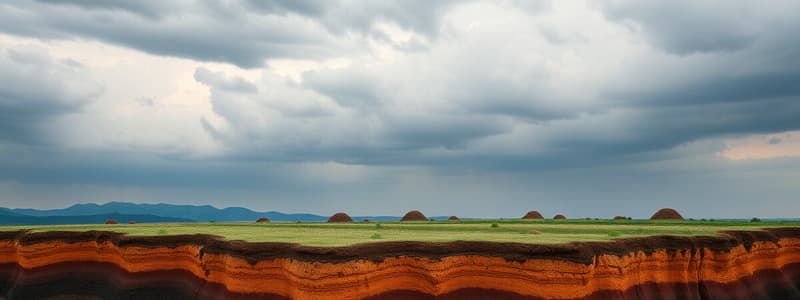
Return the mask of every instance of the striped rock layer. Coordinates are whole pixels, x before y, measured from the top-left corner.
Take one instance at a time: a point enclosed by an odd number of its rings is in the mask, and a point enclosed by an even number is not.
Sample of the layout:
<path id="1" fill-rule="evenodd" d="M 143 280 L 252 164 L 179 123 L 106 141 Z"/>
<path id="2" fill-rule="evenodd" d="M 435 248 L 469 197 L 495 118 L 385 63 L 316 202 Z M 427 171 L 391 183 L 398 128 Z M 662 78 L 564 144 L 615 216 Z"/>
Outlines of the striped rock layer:
<path id="1" fill-rule="evenodd" d="M 109 232 L 60 232 L 34 233 L 26 231 L 0 232 L 0 299 L 336 299 L 721 299 L 800 299 L 800 227 L 757 231 L 730 231 L 714 237 L 678 237 L 664 236 L 623 239 L 606 242 L 585 242 L 555 245 L 536 245 L 516 243 L 462 242 L 438 243 L 414 242 L 388 242 L 339 247 L 314 247 L 282 243 L 251 243 L 204 235 L 138 237 Z"/>

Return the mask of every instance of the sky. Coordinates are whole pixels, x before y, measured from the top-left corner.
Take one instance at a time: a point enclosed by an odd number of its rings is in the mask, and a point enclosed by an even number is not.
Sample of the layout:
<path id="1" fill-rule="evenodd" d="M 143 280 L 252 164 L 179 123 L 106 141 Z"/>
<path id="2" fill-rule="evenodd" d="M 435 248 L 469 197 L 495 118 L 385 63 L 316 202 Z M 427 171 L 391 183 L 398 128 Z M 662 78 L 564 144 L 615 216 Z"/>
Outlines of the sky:
<path id="1" fill-rule="evenodd" d="M 339 210 L 358 215 L 398 215 L 415 208 L 429 215 L 456 215 L 464 217 L 519 217 L 529 210 L 572 217 L 608 217 L 619 215 L 645 218 L 661 207 L 673 207 L 688 217 L 800 217 L 800 1 L 638 1 L 634 0 L 560 1 L 358 1 L 354 0 L 304 1 L 21 0 L 0 2 L 0 207 L 61 208 L 77 203 L 134 202 L 242 206 L 257 210 L 330 214 Z"/>

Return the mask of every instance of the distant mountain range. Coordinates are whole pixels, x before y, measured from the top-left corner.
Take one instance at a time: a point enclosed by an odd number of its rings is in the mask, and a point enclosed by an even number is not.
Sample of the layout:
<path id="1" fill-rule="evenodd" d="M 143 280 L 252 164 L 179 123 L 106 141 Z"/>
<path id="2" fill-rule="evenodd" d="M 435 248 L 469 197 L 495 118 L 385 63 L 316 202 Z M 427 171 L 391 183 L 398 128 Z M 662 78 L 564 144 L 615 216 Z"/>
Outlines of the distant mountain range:
<path id="1" fill-rule="evenodd" d="M 120 223 L 126 223 L 130 221 L 134 221 L 138 223 L 153 223 L 176 222 L 193 222 L 189 219 L 181 218 L 164 217 L 152 215 L 111 213 L 107 214 L 100 214 L 76 216 L 31 216 L 11 213 L 7 211 L 0 211 L 0 225 L 52 225 L 75 224 L 101 224 L 110 219 L 115 220 Z"/>
<path id="2" fill-rule="evenodd" d="M 125 202 L 111 202 L 103 204 L 77 204 L 63 209 L 44 209 L 0 208 L 0 225 L 40 225 L 63 224 L 93 224 L 102 223 L 109 219 L 114 219 L 121 223 L 126 223 L 132 220 L 138 223 L 167 222 L 208 222 L 253 221 L 265 216 L 272 221 L 324 222 L 329 217 L 312 214 L 302 213 L 283 213 L 274 211 L 260 212 L 240 207 L 230 207 L 221 209 L 208 205 L 141 204 Z M 395 221 L 401 218 L 396 216 L 352 216 L 353 220 L 357 222 L 367 219 L 373 221 Z M 446 215 L 432 218 L 439 220 L 447 219 Z"/>
<path id="3" fill-rule="evenodd" d="M 215 221 L 252 221 L 262 217 L 266 217 L 275 221 L 326 221 L 327 217 L 311 214 L 287 214 L 273 211 L 267 212 L 257 212 L 249 209 L 238 207 L 232 207 L 221 209 L 208 205 L 201 206 L 191 205 L 156 204 L 142 204 L 123 202 L 111 202 L 103 204 L 77 204 L 67 208 L 43 210 L 35 209 L 7 209 L 8 212 L 20 215 L 41 217 L 64 216 L 83 216 L 109 214 L 144 215 L 150 215 L 168 218 L 177 218 L 190 221 L 202 222 Z"/>

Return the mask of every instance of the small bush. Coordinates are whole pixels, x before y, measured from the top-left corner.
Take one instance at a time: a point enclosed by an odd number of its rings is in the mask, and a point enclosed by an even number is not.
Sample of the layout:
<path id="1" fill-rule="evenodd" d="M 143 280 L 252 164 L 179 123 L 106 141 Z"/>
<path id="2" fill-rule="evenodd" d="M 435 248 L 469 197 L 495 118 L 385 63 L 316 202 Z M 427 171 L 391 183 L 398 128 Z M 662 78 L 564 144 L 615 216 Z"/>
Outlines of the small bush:
<path id="1" fill-rule="evenodd" d="M 382 227 L 383 226 L 379 223 L 376 223 L 375 228 L 377 229 L 381 229 Z"/>
<path id="2" fill-rule="evenodd" d="M 626 220 L 632 220 L 632 217 L 627 217 Z"/>
<path id="3" fill-rule="evenodd" d="M 754 217 L 749 221 L 754 222 L 761 222 L 761 219 L 756 217 Z"/>
<path id="4" fill-rule="evenodd" d="M 496 223 L 492 223 L 491 226 L 491 228 L 497 228 L 500 226 Z"/>
<path id="5" fill-rule="evenodd" d="M 380 239 L 382 238 L 381 234 L 377 233 L 375 233 L 371 235 L 370 238 L 371 239 Z"/>
<path id="6" fill-rule="evenodd" d="M 622 233 L 618 231 L 610 231 L 609 233 L 608 231 L 608 236 L 611 237 L 618 237 L 622 235 Z"/>

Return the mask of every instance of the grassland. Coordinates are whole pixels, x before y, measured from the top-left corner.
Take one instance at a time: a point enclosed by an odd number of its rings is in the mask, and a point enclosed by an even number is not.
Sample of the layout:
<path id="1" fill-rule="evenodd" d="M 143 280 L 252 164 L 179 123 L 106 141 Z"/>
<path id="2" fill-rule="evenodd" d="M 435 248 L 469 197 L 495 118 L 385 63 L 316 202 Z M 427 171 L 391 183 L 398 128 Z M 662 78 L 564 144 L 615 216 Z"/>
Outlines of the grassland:
<path id="1" fill-rule="evenodd" d="M 535 243 L 562 243 L 574 241 L 600 241 L 618 238 L 660 235 L 715 235 L 724 230 L 754 230 L 770 227 L 800 227 L 800 222 L 687 221 L 654 221 L 632 220 L 621 221 L 601 220 L 482 220 L 454 222 L 441 221 L 427 222 L 395 222 L 335 224 L 321 223 L 176 223 L 148 224 L 27 226 L 0 226 L 0 231 L 27 229 L 35 231 L 74 231 L 103 230 L 121 232 L 133 235 L 148 235 L 152 236 L 202 233 L 221 236 L 233 240 L 243 240 L 255 242 L 286 242 L 317 246 L 339 246 L 378 241 L 400 241 L 407 240 L 441 242 L 460 240 Z"/>

